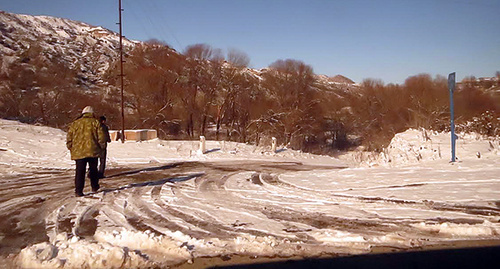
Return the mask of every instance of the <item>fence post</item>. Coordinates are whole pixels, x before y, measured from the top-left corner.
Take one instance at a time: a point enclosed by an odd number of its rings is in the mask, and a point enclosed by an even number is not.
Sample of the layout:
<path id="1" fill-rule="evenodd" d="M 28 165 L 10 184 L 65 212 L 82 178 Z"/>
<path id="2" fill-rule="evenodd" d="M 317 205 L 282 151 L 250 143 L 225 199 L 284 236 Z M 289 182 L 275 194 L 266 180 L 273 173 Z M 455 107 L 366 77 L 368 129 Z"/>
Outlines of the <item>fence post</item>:
<path id="1" fill-rule="evenodd" d="M 272 137 L 272 141 L 271 150 L 274 154 L 276 151 L 277 143 L 277 139 L 274 137 Z"/>
<path id="2" fill-rule="evenodd" d="M 203 154 L 205 153 L 206 149 L 205 138 L 204 136 L 200 136 L 200 138 L 199 151 Z"/>
<path id="3" fill-rule="evenodd" d="M 455 89 L 455 72 L 449 74 L 448 79 L 448 86 L 450 94 L 450 122 L 451 142 L 451 162 L 455 162 L 456 160 L 455 152 L 456 142 L 455 130 L 454 117 L 454 100 L 453 96 Z"/>

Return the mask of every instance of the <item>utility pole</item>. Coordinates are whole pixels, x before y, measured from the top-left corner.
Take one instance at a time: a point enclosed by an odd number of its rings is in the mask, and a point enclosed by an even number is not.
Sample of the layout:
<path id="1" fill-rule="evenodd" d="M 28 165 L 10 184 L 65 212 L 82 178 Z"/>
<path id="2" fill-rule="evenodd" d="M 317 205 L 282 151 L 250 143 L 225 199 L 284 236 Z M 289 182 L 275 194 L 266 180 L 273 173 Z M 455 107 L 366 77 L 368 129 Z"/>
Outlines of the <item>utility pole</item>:
<path id="1" fill-rule="evenodd" d="M 121 136 L 120 136 L 122 143 L 124 143 L 125 137 L 124 129 L 125 124 L 124 119 L 124 82 L 123 61 L 123 50 L 122 37 L 123 39 L 122 30 L 122 12 L 123 10 L 121 4 L 121 0 L 118 0 L 119 8 L 119 39 L 120 61 L 120 70 L 121 92 L 121 111 L 122 125 Z"/>
<path id="2" fill-rule="evenodd" d="M 451 162 L 455 162 L 456 160 L 455 152 L 456 142 L 455 130 L 454 117 L 454 100 L 453 96 L 455 89 L 455 72 L 449 74 L 448 79 L 448 85 L 450 96 L 450 115 L 451 145 Z"/>

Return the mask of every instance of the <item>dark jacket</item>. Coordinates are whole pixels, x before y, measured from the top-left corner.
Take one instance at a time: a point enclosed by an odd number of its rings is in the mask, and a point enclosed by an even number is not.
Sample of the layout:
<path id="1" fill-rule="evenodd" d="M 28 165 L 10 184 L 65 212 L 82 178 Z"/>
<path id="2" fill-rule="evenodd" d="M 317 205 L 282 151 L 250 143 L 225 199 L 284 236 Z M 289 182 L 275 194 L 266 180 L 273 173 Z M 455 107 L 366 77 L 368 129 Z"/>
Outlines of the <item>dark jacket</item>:
<path id="1" fill-rule="evenodd" d="M 93 117 L 92 113 L 85 113 L 78 119 L 71 123 L 68 131 L 66 144 L 71 153 L 71 159 L 74 160 L 92 157 L 99 157 L 102 151 L 106 146 L 106 138 L 103 129 L 99 120 Z"/>
<path id="2" fill-rule="evenodd" d="M 105 137 L 106 142 L 109 143 L 111 142 L 111 140 L 109 132 L 109 128 L 106 124 L 102 124 L 101 122 L 101 125 L 103 129 Z"/>

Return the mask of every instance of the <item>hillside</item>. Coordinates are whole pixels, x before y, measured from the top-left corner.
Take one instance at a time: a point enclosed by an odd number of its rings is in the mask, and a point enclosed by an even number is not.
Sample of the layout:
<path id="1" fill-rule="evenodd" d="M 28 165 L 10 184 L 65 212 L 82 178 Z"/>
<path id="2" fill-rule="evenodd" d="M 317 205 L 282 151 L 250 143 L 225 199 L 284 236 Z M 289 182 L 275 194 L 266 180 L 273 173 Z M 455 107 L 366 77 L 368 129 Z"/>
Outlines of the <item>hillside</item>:
<path id="1" fill-rule="evenodd" d="M 2 55 L 0 74 L 2 81 L 0 86 L 3 96 L 0 100 L 0 116 L 35 123 L 64 128 L 69 118 L 73 118 L 83 106 L 92 103 L 104 114 L 110 115 L 111 125 L 119 121 L 118 62 L 118 35 L 107 29 L 65 19 L 42 16 L 20 15 L 0 12 L 0 51 Z M 276 104 L 282 107 L 273 110 L 283 110 L 295 101 L 289 100 L 281 104 L 291 88 L 303 85 L 294 78 L 295 82 L 273 69 L 257 70 L 237 67 L 226 61 L 223 65 L 218 60 L 184 56 L 164 44 L 153 42 L 148 43 L 125 40 L 126 57 L 125 68 L 125 102 L 128 128 L 158 128 L 161 136 L 193 136 L 206 133 L 209 125 L 232 126 L 232 130 L 225 130 L 226 135 L 238 132 L 238 141 L 249 139 L 242 128 L 248 129 L 253 122 L 273 120 L 277 115 L 284 116 L 282 112 L 259 116 L 249 120 L 247 114 L 237 114 L 234 102 L 241 102 L 238 106 L 247 106 L 249 101 L 271 106 L 258 109 L 265 114 Z M 299 61 L 286 60 L 292 67 L 291 72 L 300 66 L 306 66 L 303 89 L 298 88 L 294 91 L 317 91 L 314 95 L 333 93 L 335 98 L 342 98 L 346 89 L 356 86 L 349 80 L 315 75 L 310 67 Z M 241 89 L 245 89 L 247 97 L 235 97 Z M 258 135 L 250 140 L 258 141 Z M 217 121 L 215 114 L 222 116 Z M 232 109 L 225 112 L 219 109 Z M 158 111 L 164 113 L 159 117 Z"/>
<path id="2" fill-rule="evenodd" d="M 103 82 L 101 77 L 118 55 L 119 37 L 116 33 L 106 29 L 67 19 L 44 16 L 19 15 L 0 11 L 0 52 L 2 56 L 1 69 L 2 73 L 9 73 L 10 65 L 20 58 L 23 63 L 29 63 L 35 57 L 41 57 L 40 61 L 61 61 L 69 68 L 76 71 L 79 81 L 89 88 L 95 84 Z M 124 46 L 129 47 L 134 46 L 135 42 L 124 39 Z"/>
<path id="3" fill-rule="evenodd" d="M 433 78 L 425 73 L 409 77 L 403 85 L 385 84 L 378 80 L 366 80 L 359 84 L 339 74 L 333 77 L 315 74 L 311 66 L 294 59 L 277 60 L 262 70 L 247 68 L 248 64 L 236 63 L 229 55 L 213 54 L 218 50 L 205 44 L 191 45 L 181 54 L 160 41 L 137 42 L 125 39 L 124 85 L 125 128 L 154 128 L 162 139 L 193 139 L 202 134 L 209 139 L 236 141 L 258 145 L 276 137 L 280 143 L 291 148 L 311 152 L 329 154 L 361 145 L 366 149 L 379 151 L 388 145 L 394 134 L 410 128 L 423 128 L 446 131 L 449 120 L 449 100 L 446 80 L 440 76 Z M 102 115 L 106 115 L 111 128 L 121 128 L 119 64 L 118 57 L 118 35 L 107 29 L 65 19 L 42 16 L 18 15 L 0 11 L 0 117 L 65 129 L 68 123 L 79 114 L 82 108 L 90 104 Z M 500 132 L 499 121 L 499 82 L 498 78 L 477 83 L 465 83 L 457 85 L 457 124 L 475 127 L 462 129 L 475 131 L 488 135 L 496 135 Z"/>
<path id="4" fill-rule="evenodd" d="M 32 51 L 36 49 L 47 62 L 55 59 L 59 59 L 67 63 L 69 68 L 76 70 L 81 81 L 86 82 L 86 86 L 103 82 L 102 77 L 109 68 L 111 63 L 117 61 L 119 45 L 119 34 L 99 26 L 94 26 L 89 24 L 68 19 L 45 16 L 36 16 L 16 14 L 0 11 L 0 54 L 2 55 L 1 72 L 8 72 L 9 66 L 17 58 L 28 61 L 27 57 L 33 56 Z M 335 83 L 348 84 L 355 84 L 352 80 L 339 75 L 327 79 Z M 126 50 L 131 50 L 137 44 L 142 43 L 124 38 L 123 43 Z"/>

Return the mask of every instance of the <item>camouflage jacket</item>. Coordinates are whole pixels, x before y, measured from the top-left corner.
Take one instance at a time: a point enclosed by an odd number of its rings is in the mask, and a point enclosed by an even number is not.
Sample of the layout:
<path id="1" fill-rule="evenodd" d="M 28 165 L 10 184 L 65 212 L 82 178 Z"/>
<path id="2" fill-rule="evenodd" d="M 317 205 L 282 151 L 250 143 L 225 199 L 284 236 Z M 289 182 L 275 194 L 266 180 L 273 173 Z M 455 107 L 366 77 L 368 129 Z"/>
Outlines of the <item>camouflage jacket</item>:
<path id="1" fill-rule="evenodd" d="M 78 119 L 71 123 L 67 135 L 66 144 L 71 153 L 71 159 L 74 160 L 92 157 L 99 157 L 101 153 L 106 146 L 106 136 L 99 120 L 93 117 L 92 113 L 85 113 Z"/>

